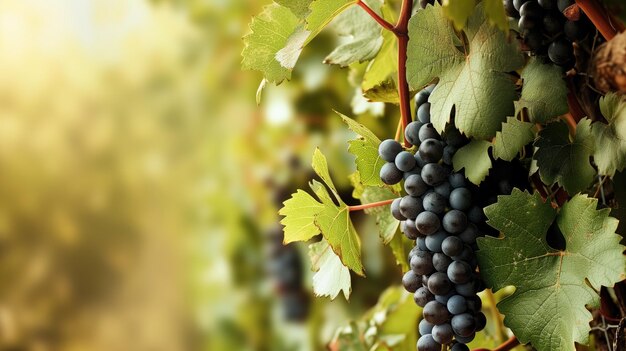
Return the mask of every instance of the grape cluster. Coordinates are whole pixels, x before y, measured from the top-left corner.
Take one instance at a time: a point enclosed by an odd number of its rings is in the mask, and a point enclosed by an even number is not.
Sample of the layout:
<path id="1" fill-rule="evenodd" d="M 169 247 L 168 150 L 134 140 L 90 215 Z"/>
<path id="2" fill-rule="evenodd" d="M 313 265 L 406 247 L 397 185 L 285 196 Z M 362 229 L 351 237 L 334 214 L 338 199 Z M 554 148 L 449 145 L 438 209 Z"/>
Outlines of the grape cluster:
<path id="1" fill-rule="evenodd" d="M 564 15 L 574 4 L 575 0 L 504 0 L 504 6 L 508 16 L 518 19 L 519 30 L 527 47 L 537 54 L 542 55 L 546 54 L 551 61 L 559 66 L 568 67 L 573 66 L 575 60 L 572 42 L 583 40 L 591 31 L 592 26 L 584 14 L 580 12 L 577 20 L 570 20 Z M 568 16 L 573 19 L 578 16 Z"/>
<path id="2" fill-rule="evenodd" d="M 302 321 L 308 316 L 309 297 L 303 286 L 302 263 L 298 250 L 293 244 L 283 245 L 284 234 L 281 225 L 276 225 L 268 230 L 266 234 L 268 242 L 269 266 L 269 272 L 274 282 L 280 301 L 284 319 L 288 321 Z"/>
<path id="3" fill-rule="evenodd" d="M 451 171 L 452 157 L 458 148 L 466 144 L 468 140 L 457 130 L 450 125 L 441 136 L 430 123 L 430 105 L 427 101 L 435 86 L 430 86 L 416 95 L 417 121 L 411 122 L 405 130 L 405 138 L 418 149 L 414 154 L 405 150 L 398 141 L 387 139 L 380 144 L 379 154 L 387 163 L 382 167 L 380 175 L 384 183 L 392 185 L 403 181 L 407 195 L 392 202 L 391 207 L 392 216 L 401 221 L 402 232 L 411 240 L 416 240 L 416 245 L 411 251 L 409 256 L 411 269 L 403 277 L 403 284 L 406 290 L 414 294 L 415 303 L 423 308 L 423 319 L 419 325 L 420 338 L 416 347 L 421 351 L 440 350 L 442 344 L 449 344 L 454 351 L 469 350 L 465 344 L 474 339 L 475 333 L 485 328 L 486 318 L 481 311 L 481 299 L 475 294 L 484 288 L 476 271 L 477 262 L 474 254 L 478 232 L 476 224 L 484 221 L 482 209 L 474 204 L 471 191 L 463 174 Z"/>

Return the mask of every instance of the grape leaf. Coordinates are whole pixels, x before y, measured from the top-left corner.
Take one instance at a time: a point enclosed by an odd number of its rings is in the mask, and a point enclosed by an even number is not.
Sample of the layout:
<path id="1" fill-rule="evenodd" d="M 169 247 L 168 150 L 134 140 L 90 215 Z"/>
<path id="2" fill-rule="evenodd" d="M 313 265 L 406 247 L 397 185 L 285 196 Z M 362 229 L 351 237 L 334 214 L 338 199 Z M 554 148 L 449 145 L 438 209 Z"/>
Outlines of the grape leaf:
<path id="1" fill-rule="evenodd" d="M 383 43 L 382 30 L 379 24 L 372 20 L 370 16 L 360 7 L 353 6 L 342 13 L 333 21 L 333 27 L 339 35 L 350 39 L 336 48 L 325 58 L 324 63 L 340 65 L 341 67 L 345 67 L 355 62 L 363 62 L 371 59 L 375 57 L 379 51 Z M 375 6 L 372 4 L 376 1 L 366 1 L 370 7 L 376 11 L 380 8 L 380 2 L 376 2 Z"/>
<path id="2" fill-rule="evenodd" d="M 309 7 L 312 0 L 273 0 L 277 3 L 281 5 L 290 9 L 294 15 L 295 15 L 299 18 L 304 19 L 308 15 L 310 11 Z"/>
<path id="3" fill-rule="evenodd" d="M 471 142 L 458 150 L 453 157 L 453 162 L 454 170 L 458 171 L 464 168 L 465 170 L 465 177 L 475 184 L 480 184 L 487 176 L 492 165 L 488 151 L 491 146 L 491 143 L 481 140 L 472 140 Z"/>
<path id="4" fill-rule="evenodd" d="M 305 43 L 307 43 L 321 31 L 328 23 L 351 5 L 356 3 L 356 0 L 314 0 L 309 7 L 311 11 L 306 19 L 306 29 L 311 32 L 310 39 Z"/>
<path id="5" fill-rule="evenodd" d="M 285 227 L 285 243 L 300 240 L 307 240 L 317 233 L 321 233 L 344 265 L 360 275 L 364 275 L 362 262 L 360 256 L 361 244 L 349 214 L 349 208 L 341 199 L 330 177 L 326 157 L 316 148 L 313 157 L 312 167 L 332 193 L 332 198 L 325 185 L 314 180 L 310 183 L 311 188 L 319 200 L 318 202 L 310 195 L 301 190 L 297 191 L 291 198 L 287 200 L 279 211 L 280 216 L 286 216 L 280 221 Z M 317 232 L 314 231 L 311 222 L 317 228 Z"/>
<path id="6" fill-rule="evenodd" d="M 451 20 L 454 26 L 458 30 L 463 29 L 469 16 L 473 13 L 474 8 L 476 4 L 476 0 L 447 0 L 442 2 L 442 6 L 443 12 L 446 17 Z"/>
<path id="7" fill-rule="evenodd" d="M 516 41 L 507 41 L 504 33 L 488 24 L 485 18 L 482 3 L 475 7 L 474 12 L 468 20 L 464 33 L 468 41 L 460 50 L 455 45 L 459 40 L 453 29 L 444 18 L 441 6 L 436 4 L 418 12 L 411 19 L 409 25 L 409 35 L 407 77 L 411 88 L 417 90 L 439 77 L 439 84 L 430 96 L 432 123 L 441 133 L 449 120 L 453 107 L 455 111 L 455 125 L 468 136 L 483 139 L 491 139 L 499 129 L 503 121 L 514 112 L 515 86 L 510 76 L 504 72 L 514 71 L 523 65 L 524 59 L 520 52 Z"/>
<path id="8" fill-rule="evenodd" d="M 361 184 L 368 186 L 383 186 L 380 176 L 380 171 L 385 162 L 378 154 L 378 146 L 381 141 L 371 131 L 361 124 L 342 114 L 338 113 L 351 130 L 360 136 L 360 138 L 348 141 L 348 151 L 356 157 L 356 166 L 357 170 L 360 174 Z"/>
<path id="9" fill-rule="evenodd" d="M 595 141 L 594 160 L 598 168 L 598 174 L 612 176 L 616 173 L 614 172 L 623 170 L 626 165 L 626 101 L 614 93 L 610 93 L 600 99 L 600 109 L 608 124 L 600 122 L 595 122 L 591 126 Z"/>
<path id="10" fill-rule="evenodd" d="M 382 35 L 383 41 L 382 45 L 376 57 L 369 64 L 363 77 L 361 87 L 367 97 L 368 91 L 382 85 L 392 86 L 393 90 L 395 93 L 395 101 L 398 101 L 396 86 L 394 82 L 390 77 L 392 74 L 398 70 L 397 61 L 397 40 L 392 32 L 388 31 L 384 31 Z M 383 13 L 385 13 L 385 7 L 383 7 Z M 374 101 L 380 101 L 378 100 L 370 99 Z"/>
<path id="11" fill-rule="evenodd" d="M 411 249 L 415 246 L 415 242 L 410 240 L 406 236 L 399 232 L 396 233 L 389 243 L 389 245 L 396 260 L 396 264 L 400 266 L 403 272 L 407 272 L 410 268 L 409 266 L 408 255 Z"/>
<path id="12" fill-rule="evenodd" d="M 363 92 L 363 96 L 370 102 L 375 102 L 392 103 L 397 104 L 400 102 L 397 87 L 395 81 L 390 79 Z"/>
<path id="13" fill-rule="evenodd" d="M 245 69 L 257 70 L 262 72 L 266 80 L 275 83 L 279 83 L 286 79 L 291 79 L 291 67 L 285 63 L 281 63 L 276 57 L 277 53 L 287 47 L 293 49 L 294 41 L 293 37 L 298 33 L 302 35 L 304 28 L 300 20 L 287 8 L 277 4 L 273 4 L 265 7 L 262 13 L 253 18 L 250 28 L 252 32 L 243 38 L 245 46 L 242 53 L 243 58 L 241 66 Z"/>
<path id="14" fill-rule="evenodd" d="M 595 293 L 602 286 L 612 286 L 626 277 L 624 270 L 626 263 L 622 254 L 625 247 L 619 244 L 620 238 L 615 232 L 619 221 L 609 216 L 609 209 L 596 210 L 597 200 L 589 198 L 585 195 L 576 195 L 557 212 L 549 203 L 543 202 L 537 192 L 533 195 L 515 189 L 510 196 L 499 196 L 497 203 L 484 208 L 489 224 L 503 233 L 503 238 L 484 237 L 477 240 L 479 248 L 477 253 L 481 275 L 487 284 L 496 291 L 511 285 L 516 287 L 515 293 L 498 303 L 498 308 L 505 316 L 504 322 L 514 333 L 522 343 L 530 342 L 538 350 L 575 350 L 574 342 L 586 344 L 592 316 L 585 306 L 598 307 L 600 297 Z M 566 241 L 566 249 L 562 252 L 548 246 L 545 236 L 556 217 L 556 223 Z"/>
<path id="15" fill-rule="evenodd" d="M 594 178 L 595 172 L 589 161 L 594 148 L 594 142 L 589 119 L 584 118 L 578 124 L 574 140 L 570 142 L 568 126 L 563 122 L 555 122 L 548 125 L 541 131 L 534 145 L 538 148 L 533 157 L 537 162 L 541 179 L 546 184 L 551 185 L 557 182 L 570 194 L 574 194 L 587 188 Z"/>
<path id="16" fill-rule="evenodd" d="M 507 122 L 502 124 L 502 130 L 497 132 L 496 135 L 493 150 L 494 157 L 509 161 L 513 160 L 524 146 L 532 141 L 535 137 L 535 129 L 534 124 L 527 122 L 520 121 L 514 117 L 508 117 Z"/>
<path id="17" fill-rule="evenodd" d="M 348 300 L 351 292 L 351 279 L 349 271 L 342 263 L 340 259 L 333 251 L 326 240 L 322 239 L 320 242 L 314 243 L 309 245 L 309 254 L 312 264 L 312 270 L 316 272 L 313 276 L 313 287 L 314 293 L 318 296 L 328 296 L 332 299 L 336 298 L 340 291 L 343 291 L 344 297 Z"/>
<path id="18" fill-rule="evenodd" d="M 516 108 L 516 115 L 524 108 L 528 110 L 529 117 L 531 122 L 540 123 L 545 123 L 569 111 L 567 100 L 567 87 L 563 78 L 562 69 L 556 65 L 550 64 L 544 64 L 535 58 L 532 58 L 521 74 L 523 82 L 522 92 L 520 100 L 515 102 Z"/>
<path id="19" fill-rule="evenodd" d="M 484 10 L 486 15 L 489 20 L 490 24 L 494 25 L 501 30 L 506 33 L 508 33 L 509 27 L 508 17 L 505 12 L 503 4 L 503 1 L 497 0 L 484 0 Z"/>

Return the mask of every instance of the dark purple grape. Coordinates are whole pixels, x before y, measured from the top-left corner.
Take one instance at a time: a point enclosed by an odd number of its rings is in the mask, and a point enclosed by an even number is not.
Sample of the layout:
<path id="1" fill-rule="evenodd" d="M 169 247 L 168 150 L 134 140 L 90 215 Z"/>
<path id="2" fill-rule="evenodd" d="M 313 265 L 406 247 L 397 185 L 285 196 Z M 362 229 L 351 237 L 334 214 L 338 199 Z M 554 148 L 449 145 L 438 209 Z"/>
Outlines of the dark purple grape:
<path id="1" fill-rule="evenodd" d="M 442 345 L 438 343 L 433 339 L 432 335 L 426 334 L 427 335 L 423 335 L 418 339 L 417 346 L 417 350 L 420 351 L 441 351 L 441 347 Z"/>
<path id="2" fill-rule="evenodd" d="M 456 335 L 455 333 L 455 337 L 456 341 L 457 341 L 464 344 L 470 343 L 475 337 L 475 333 L 473 333 L 468 336 L 464 336 Z"/>
<path id="3" fill-rule="evenodd" d="M 420 213 L 417 217 L 415 221 L 416 222 L 416 226 L 419 232 L 424 235 L 432 235 L 440 228 L 441 224 L 438 216 L 431 212 L 425 211 Z"/>
<path id="4" fill-rule="evenodd" d="M 442 158 L 444 164 L 451 165 L 452 165 L 453 161 L 453 157 L 456 152 L 457 152 L 457 148 L 451 145 L 444 146 Z"/>
<path id="5" fill-rule="evenodd" d="M 477 296 L 471 296 L 473 297 L 469 297 L 466 299 L 467 309 L 469 311 L 473 314 L 479 313 L 482 307 L 482 300 Z"/>
<path id="6" fill-rule="evenodd" d="M 410 266 L 412 271 L 419 275 L 427 275 L 434 271 L 434 268 L 432 262 L 432 258 L 431 254 L 425 251 L 418 251 L 417 254 L 412 257 L 410 261 Z"/>
<path id="7" fill-rule="evenodd" d="M 519 12 L 521 7 L 524 3 L 528 2 L 530 0 L 513 0 L 513 5 L 515 9 Z"/>
<path id="8" fill-rule="evenodd" d="M 513 2 L 513 0 L 503 0 L 503 3 L 505 11 L 508 17 L 519 17 L 519 13 L 518 13 L 517 9 L 515 9 Z"/>
<path id="9" fill-rule="evenodd" d="M 421 176 L 425 183 L 431 186 L 436 186 L 440 184 L 448 177 L 448 173 L 445 168 L 440 165 L 436 163 L 429 163 L 423 166 Z"/>
<path id="10" fill-rule="evenodd" d="M 435 233 L 426 237 L 426 245 L 428 249 L 432 252 L 437 253 L 442 252 L 442 245 L 443 241 L 447 238 L 449 234 L 444 231 L 439 231 Z"/>
<path id="11" fill-rule="evenodd" d="M 453 260 L 447 256 L 443 253 L 442 253 L 437 252 L 433 254 L 433 267 L 434 267 L 436 271 L 441 272 L 447 273 L 447 269 L 450 264 Z"/>
<path id="12" fill-rule="evenodd" d="M 436 130 L 431 123 L 425 123 L 420 129 L 419 134 L 419 138 L 421 142 L 422 142 L 428 139 L 433 139 L 440 140 L 441 138 L 439 134 Z"/>
<path id="13" fill-rule="evenodd" d="M 429 163 L 437 163 L 441 158 L 443 154 L 443 147 L 440 141 L 435 139 L 426 139 L 421 143 L 418 151 L 421 159 Z"/>
<path id="14" fill-rule="evenodd" d="M 446 273 L 440 272 L 435 272 L 429 277 L 428 282 L 428 290 L 432 293 L 436 295 L 445 295 L 449 293 L 452 288 L 452 283 L 449 279 Z M 450 268 L 447 269 L 450 270 Z"/>
<path id="15" fill-rule="evenodd" d="M 482 331 L 486 326 L 487 321 L 485 316 L 484 313 L 480 312 L 479 312 L 473 317 L 475 317 L 476 325 L 476 331 Z"/>
<path id="16" fill-rule="evenodd" d="M 419 249 L 422 250 L 426 251 L 427 249 L 425 242 L 426 237 L 418 237 L 417 241 L 416 239 L 416 244 Z"/>
<path id="17" fill-rule="evenodd" d="M 414 294 L 414 300 L 417 305 L 421 307 L 425 307 L 428 303 L 433 302 L 437 302 L 435 301 L 434 300 L 434 295 L 425 287 L 419 287 Z M 428 321 L 432 323 L 429 319 Z"/>
<path id="18" fill-rule="evenodd" d="M 471 314 L 467 313 L 457 315 L 453 316 L 451 320 L 451 325 L 453 330 L 456 335 L 463 337 L 469 337 L 475 332 L 476 328 L 476 322 L 474 318 Z"/>
<path id="19" fill-rule="evenodd" d="M 382 141 L 379 145 L 378 151 L 381 158 L 388 162 L 394 162 L 396 157 L 402 150 L 401 144 L 396 141 L 392 139 L 387 139 Z"/>
<path id="20" fill-rule="evenodd" d="M 477 291 L 475 285 L 476 284 L 472 281 L 469 282 L 464 284 L 457 284 L 455 287 L 456 292 L 460 295 L 464 296 L 465 297 L 470 297 L 475 295 Z"/>
<path id="21" fill-rule="evenodd" d="M 397 168 L 401 171 L 406 172 L 411 171 L 416 165 L 416 161 L 414 157 L 414 155 L 407 151 L 402 151 L 396 156 L 395 161 L 396 168 Z"/>
<path id="22" fill-rule="evenodd" d="M 400 209 L 400 204 L 401 198 L 396 198 L 391 204 L 390 209 L 393 217 L 398 220 L 401 221 L 405 220 L 406 218 L 401 214 Z"/>
<path id="23" fill-rule="evenodd" d="M 521 16 L 518 22 L 518 25 L 520 29 L 523 33 L 526 33 L 538 27 L 539 21 L 537 18 L 533 17 L 525 16 Z"/>
<path id="24" fill-rule="evenodd" d="M 460 173 L 454 173 L 449 176 L 448 180 L 451 186 L 454 188 L 464 187 L 466 184 L 465 177 Z"/>
<path id="25" fill-rule="evenodd" d="M 451 342 L 454 336 L 454 333 L 449 323 L 443 323 L 445 324 L 435 325 L 432 330 L 432 336 L 435 341 L 441 344 L 447 344 Z"/>
<path id="26" fill-rule="evenodd" d="M 563 13 L 566 9 L 574 4 L 574 0 L 558 0 L 557 3 L 558 10 Z"/>
<path id="27" fill-rule="evenodd" d="M 528 1 L 521 6 L 519 10 L 520 16 L 523 17 L 542 18 L 544 11 L 539 5 L 537 2 L 533 1 Z"/>
<path id="28" fill-rule="evenodd" d="M 547 10 L 551 10 L 555 8 L 556 8 L 556 1 L 554 0 L 538 0 L 538 3 L 543 9 Z"/>
<path id="29" fill-rule="evenodd" d="M 434 325 L 430 323 L 424 319 L 422 319 L 419 323 L 418 328 L 420 336 L 421 335 L 431 334 Z"/>
<path id="30" fill-rule="evenodd" d="M 430 95 L 429 91 L 423 90 L 419 92 L 418 92 L 415 97 L 415 104 L 416 108 L 415 110 L 417 111 L 421 105 L 427 102 Z"/>
<path id="31" fill-rule="evenodd" d="M 441 214 L 445 211 L 446 203 L 446 198 L 438 193 L 436 192 L 432 192 L 427 194 L 423 197 L 422 203 L 424 210 L 432 212 L 436 214 Z"/>
<path id="32" fill-rule="evenodd" d="M 443 183 L 435 187 L 434 190 L 436 193 L 442 196 L 447 199 L 453 189 L 449 182 L 443 182 Z"/>
<path id="33" fill-rule="evenodd" d="M 421 175 L 417 174 L 414 174 L 406 178 L 404 185 L 405 191 L 410 195 L 414 197 L 421 196 L 428 189 L 428 185 L 422 179 Z"/>
<path id="34" fill-rule="evenodd" d="M 460 295 L 455 295 L 451 297 L 450 297 L 446 305 L 448 310 L 451 314 L 456 315 L 464 313 L 467 309 L 466 298 Z"/>
<path id="35" fill-rule="evenodd" d="M 449 257 L 457 256 L 461 254 L 464 248 L 464 244 L 463 240 L 456 236 L 448 236 L 442 243 L 441 247 L 443 253 Z"/>
<path id="36" fill-rule="evenodd" d="M 563 31 L 563 24 L 562 20 L 556 17 L 551 15 L 547 15 L 542 19 L 544 31 L 551 36 L 558 34 Z"/>
<path id="37" fill-rule="evenodd" d="M 444 295 L 435 295 L 435 299 L 436 301 L 446 305 L 449 298 L 455 295 L 455 293 L 454 289 L 451 289 L 451 290 L 448 294 Z"/>
<path id="38" fill-rule="evenodd" d="M 418 145 L 420 144 L 419 137 L 419 130 L 423 124 L 424 123 L 422 123 L 418 121 L 414 121 L 410 123 L 409 123 L 405 129 L 405 137 L 410 144 L 414 145 Z"/>
<path id="39" fill-rule="evenodd" d="M 529 31 L 526 35 L 524 39 L 525 42 L 529 49 L 534 52 L 537 53 L 542 51 L 544 47 L 543 44 L 543 36 L 540 30 L 534 29 L 536 30 Z"/>
<path id="40" fill-rule="evenodd" d="M 548 55 L 551 61 L 558 65 L 563 66 L 567 65 L 574 60 L 573 48 L 571 43 L 563 39 L 559 39 L 551 44 L 548 49 Z"/>
<path id="41" fill-rule="evenodd" d="M 451 345 L 450 351 L 470 351 L 469 347 L 463 343 L 457 342 Z"/>
<path id="42" fill-rule="evenodd" d="M 476 238 L 478 234 L 478 230 L 475 224 L 471 223 L 469 223 L 467 228 L 457 236 L 466 244 L 472 245 L 476 242 Z"/>
<path id="43" fill-rule="evenodd" d="M 448 279 L 455 284 L 463 284 L 469 282 L 473 276 L 473 272 L 469 264 L 465 262 L 461 261 L 453 261 L 449 266 L 447 272 Z"/>
<path id="44" fill-rule="evenodd" d="M 418 120 L 423 123 L 430 123 L 430 105 L 432 105 L 428 102 L 425 102 L 418 108 L 417 113 Z"/>
<path id="45" fill-rule="evenodd" d="M 397 168 L 394 163 L 387 163 L 382 166 L 380 173 L 380 177 L 383 182 L 388 185 L 393 185 L 399 183 L 403 178 L 403 173 L 399 170 Z"/>
<path id="46" fill-rule="evenodd" d="M 423 317 L 430 323 L 436 325 L 442 324 L 446 322 L 449 317 L 449 313 L 446 307 L 442 304 L 436 301 L 430 301 L 424 306 L 423 311 Z"/>
<path id="47" fill-rule="evenodd" d="M 399 205 L 400 213 L 405 217 L 409 219 L 415 219 L 423 210 L 422 203 L 421 199 L 416 197 L 410 196 L 404 196 L 401 200 Z"/>
<path id="48" fill-rule="evenodd" d="M 410 292 L 413 293 L 421 286 L 421 277 L 411 270 L 409 270 L 403 275 L 402 282 L 405 289 Z"/>
<path id="49" fill-rule="evenodd" d="M 402 231 L 408 239 L 412 240 L 416 240 L 420 235 L 420 234 L 415 225 L 415 224 L 414 220 L 408 219 L 406 219 L 402 224 Z"/>
<path id="50" fill-rule="evenodd" d="M 472 204 L 472 196 L 470 191 L 466 188 L 461 187 L 455 189 L 451 192 L 449 197 L 450 207 L 457 210 L 465 211 L 471 208 Z"/>
<path id="51" fill-rule="evenodd" d="M 459 233 L 465 230 L 467 227 L 468 222 L 467 217 L 462 211 L 456 210 L 451 210 L 445 214 L 442 221 L 442 225 L 445 230 L 450 233 L 455 234 Z"/>

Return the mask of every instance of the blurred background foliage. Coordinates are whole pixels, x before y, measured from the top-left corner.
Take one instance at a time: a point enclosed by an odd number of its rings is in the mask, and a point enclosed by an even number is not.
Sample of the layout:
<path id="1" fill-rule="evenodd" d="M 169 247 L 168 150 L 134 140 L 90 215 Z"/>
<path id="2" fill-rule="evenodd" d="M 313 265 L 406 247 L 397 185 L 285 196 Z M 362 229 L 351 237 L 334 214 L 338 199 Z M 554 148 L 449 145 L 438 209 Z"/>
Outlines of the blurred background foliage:
<path id="1" fill-rule="evenodd" d="M 291 82 L 265 88 L 260 108 L 254 102 L 261 75 L 240 71 L 241 40 L 251 16 L 270 1 L 216 0 L 89 0 L 26 0 L 0 2 L 0 350 L 318 350 L 332 339 L 336 329 L 370 309 L 386 287 L 399 281 L 400 269 L 379 242 L 372 220 L 358 216 L 368 280 L 354 277 L 352 301 L 312 299 L 308 318 L 300 323 L 285 322 L 275 285 L 268 275 L 267 234 L 278 222 L 276 199 L 303 186 L 310 179 L 310 156 L 317 145 L 329 156 L 332 174 L 346 202 L 354 203 L 348 181 L 353 163 L 344 143 L 352 136 L 332 109 L 351 115 L 352 109 L 363 113 L 359 119 L 381 135 L 393 135 L 395 118 L 379 118 L 382 114 L 396 116 L 397 111 L 364 111 L 345 70 L 322 65 L 323 58 L 336 44 L 337 36 L 321 35 L 303 54 Z M 303 258 L 304 291 L 312 296 L 306 248 L 297 247 Z"/>

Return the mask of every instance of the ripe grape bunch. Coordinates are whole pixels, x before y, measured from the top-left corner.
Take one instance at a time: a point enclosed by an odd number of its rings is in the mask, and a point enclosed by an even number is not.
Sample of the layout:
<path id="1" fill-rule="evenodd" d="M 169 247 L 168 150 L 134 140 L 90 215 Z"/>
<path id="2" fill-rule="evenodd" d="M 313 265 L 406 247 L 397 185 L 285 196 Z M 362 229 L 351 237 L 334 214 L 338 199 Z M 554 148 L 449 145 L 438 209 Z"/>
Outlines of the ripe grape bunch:
<path id="1" fill-rule="evenodd" d="M 447 344 L 455 351 L 468 350 L 466 344 L 473 340 L 475 333 L 485 328 L 486 318 L 481 311 L 481 299 L 475 294 L 483 288 L 481 281 L 476 271 L 477 263 L 474 253 L 478 231 L 476 224 L 483 220 L 481 208 L 473 205 L 471 192 L 463 174 L 452 172 L 452 158 L 457 150 L 469 141 L 454 127 L 448 126 L 442 136 L 438 133 L 430 122 L 430 104 L 426 101 L 435 87 L 431 85 L 416 95 L 417 121 L 412 122 L 405 128 L 405 138 L 417 148 L 415 155 L 401 146 L 397 141 L 389 139 L 380 143 L 379 154 L 387 163 L 381 168 L 380 177 L 384 183 L 391 185 L 404 181 L 404 188 L 407 195 L 392 202 L 391 207 L 392 216 L 401 221 L 402 232 L 411 240 L 416 240 L 416 245 L 411 251 L 409 256 L 411 269 L 403 276 L 403 284 L 407 291 L 414 293 L 415 303 L 423 308 L 423 319 L 419 324 L 420 339 L 417 344 L 418 351 L 440 350 L 442 345 Z"/>
<path id="2" fill-rule="evenodd" d="M 518 19 L 519 30 L 528 48 L 539 55 L 547 55 L 552 62 L 562 67 L 571 67 L 575 61 L 572 42 L 584 40 L 591 31 L 592 26 L 586 16 L 581 12 L 570 14 L 566 17 L 565 13 L 571 12 L 575 0 L 504 0 L 504 6 L 508 16 Z"/>

